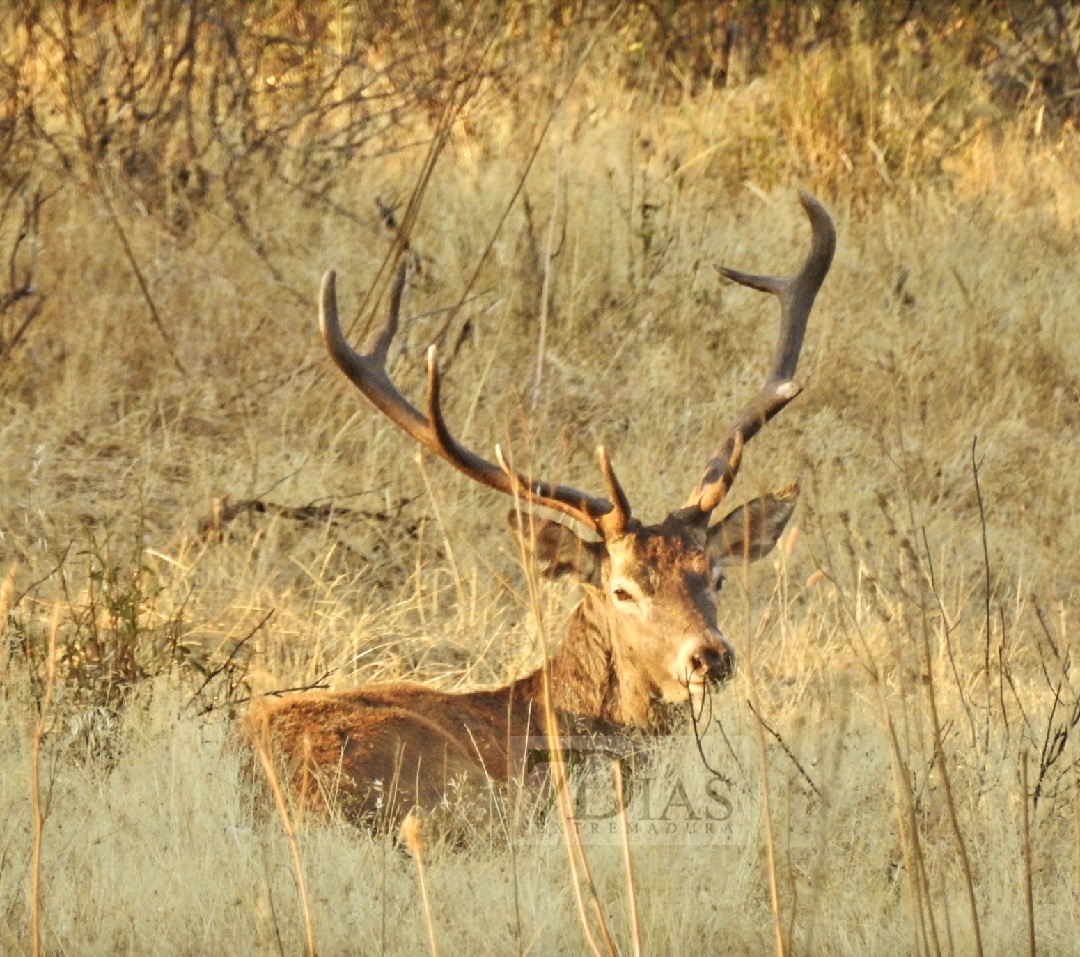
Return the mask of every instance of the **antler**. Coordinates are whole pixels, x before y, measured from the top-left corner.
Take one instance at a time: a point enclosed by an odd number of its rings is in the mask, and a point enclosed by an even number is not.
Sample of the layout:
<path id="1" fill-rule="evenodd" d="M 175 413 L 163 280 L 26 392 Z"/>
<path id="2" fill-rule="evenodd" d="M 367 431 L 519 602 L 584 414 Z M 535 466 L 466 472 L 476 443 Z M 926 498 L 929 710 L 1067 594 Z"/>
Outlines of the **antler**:
<path id="1" fill-rule="evenodd" d="M 365 355 L 358 354 L 347 342 L 341 330 L 336 301 L 336 273 L 329 269 L 323 277 L 320 295 L 320 326 L 324 343 L 337 366 L 380 411 L 412 438 L 474 480 L 490 488 L 557 511 L 594 530 L 606 539 L 617 537 L 630 521 L 630 507 L 603 447 L 598 449 L 600 465 L 611 500 L 594 497 L 573 488 L 526 478 L 513 468 L 496 445 L 497 464 L 489 462 L 461 444 L 449 431 L 442 414 L 440 402 L 441 379 L 434 344 L 429 348 L 427 360 L 427 415 L 423 414 L 402 396 L 390 378 L 385 367 L 391 342 L 397 330 L 400 306 L 408 269 L 406 260 L 402 260 L 392 287 L 389 315 L 383 327 L 376 333 L 371 351 Z"/>
<path id="2" fill-rule="evenodd" d="M 800 201 L 810 221 L 812 232 L 811 250 L 801 270 L 792 277 L 757 276 L 722 267 L 722 274 L 735 282 L 778 296 L 781 306 L 780 336 L 770 372 L 760 391 L 741 412 L 726 436 L 714 451 L 701 478 L 691 493 L 683 509 L 697 509 L 706 517 L 713 511 L 730 488 L 738 471 L 743 445 L 800 393 L 802 387 L 793 379 L 814 300 L 829 270 L 835 250 L 836 238 L 834 225 L 825 207 L 809 193 L 800 190 Z"/>

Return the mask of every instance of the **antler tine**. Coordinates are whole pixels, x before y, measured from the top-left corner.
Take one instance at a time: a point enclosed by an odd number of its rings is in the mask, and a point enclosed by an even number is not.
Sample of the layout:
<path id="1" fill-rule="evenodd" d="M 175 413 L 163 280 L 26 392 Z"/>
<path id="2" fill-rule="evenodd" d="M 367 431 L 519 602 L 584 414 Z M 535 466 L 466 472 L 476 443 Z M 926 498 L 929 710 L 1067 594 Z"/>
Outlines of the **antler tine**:
<path id="1" fill-rule="evenodd" d="M 572 488 L 543 481 L 530 481 L 507 465 L 498 451 L 500 465 L 489 462 L 461 444 L 449 431 L 441 411 L 441 380 L 434 346 L 429 347 L 427 377 L 427 416 L 420 412 L 400 393 L 386 371 L 385 364 L 392 339 L 397 330 L 400 305 L 408 268 L 404 263 L 395 276 L 388 319 L 376 335 L 371 351 L 365 355 L 358 354 L 346 340 L 341 329 L 336 302 L 336 274 L 333 269 L 326 272 L 321 285 L 319 317 L 323 341 L 336 365 L 374 406 L 409 436 L 471 478 L 492 489 L 553 509 L 602 534 L 610 521 L 604 517 L 619 510 L 619 506 Z"/>
<path id="2" fill-rule="evenodd" d="M 598 460 L 613 506 L 612 511 L 602 518 L 604 540 L 612 540 L 623 533 L 630 521 L 631 515 L 631 508 L 627 497 L 615 473 L 607 452 L 604 446 L 598 446 L 597 451 Z"/>
<path id="3" fill-rule="evenodd" d="M 835 227 L 826 208 L 809 193 L 800 190 L 800 200 L 810 222 L 812 231 L 811 249 L 801 270 L 792 277 L 759 276 L 721 267 L 720 272 L 732 281 L 778 296 L 781 306 L 780 334 L 771 369 L 763 387 L 741 412 L 729 432 L 714 452 L 702 476 L 683 508 L 697 509 L 707 517 L 719 503 L 730 487 L 738 468 L 736 445 L 744 445 L 800 392 L 801 388 L 794 378 L 807 324 L 815 299 L 832 263 L 836 241 Z"/>
<path id="4" fill-rule="evenodd" d="M 380 365 L 385 367 L 389 353 L 390 346 L 398 328 L 400 307 L 406 282 L 408 277 L 410 262 L 409 257 L 403 256 L 400 260 L 390 294 L 390 305 L 387 322 L 377 335 L 374 342 L 371 355 Z"/>

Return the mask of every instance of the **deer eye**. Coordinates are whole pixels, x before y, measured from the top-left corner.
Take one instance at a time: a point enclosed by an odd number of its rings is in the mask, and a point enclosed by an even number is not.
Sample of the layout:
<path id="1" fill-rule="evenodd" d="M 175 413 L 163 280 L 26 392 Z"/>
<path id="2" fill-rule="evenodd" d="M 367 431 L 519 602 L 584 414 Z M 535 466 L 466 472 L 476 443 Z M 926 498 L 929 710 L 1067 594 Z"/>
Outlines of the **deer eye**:
<path id="1" fill-rule="evenodd" d="M 634 599 L 632 594 L 627 589 L 620 587 L 618 587 L 613 590 L 613 594 L 616 600 L 620 602 L 632 602 Z"/>

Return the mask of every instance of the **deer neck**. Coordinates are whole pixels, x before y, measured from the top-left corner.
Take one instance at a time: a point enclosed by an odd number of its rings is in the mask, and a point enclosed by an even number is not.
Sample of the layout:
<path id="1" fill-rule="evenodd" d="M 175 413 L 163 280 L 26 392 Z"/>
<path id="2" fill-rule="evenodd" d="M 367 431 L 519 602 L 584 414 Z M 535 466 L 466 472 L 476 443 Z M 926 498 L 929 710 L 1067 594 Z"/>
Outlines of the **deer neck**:
<path id="1" fill-rule="evenodd" d="M 670 707 L 661 701 L 642 674 L 620 650 L 620 642 L 613 640 L 611 612 L 603 598 L 591 591 L 576 607 L 569 621 L 566 636 L 558 652 L 538 671 L 517 684 L 523 696 L 537 702 L 543 702 L 544 671 L 548 673 L 553 707 L 567 725 L 593 731 L 632 729 L 656 733 L 667 729 L 670 724 Z"/>

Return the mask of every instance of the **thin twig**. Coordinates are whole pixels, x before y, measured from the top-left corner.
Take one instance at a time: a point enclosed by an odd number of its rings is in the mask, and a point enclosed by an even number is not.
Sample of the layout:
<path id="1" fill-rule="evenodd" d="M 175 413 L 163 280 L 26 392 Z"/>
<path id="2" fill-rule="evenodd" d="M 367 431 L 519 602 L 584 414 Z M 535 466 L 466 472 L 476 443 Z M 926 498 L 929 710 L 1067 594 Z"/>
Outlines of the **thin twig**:
<path id="1" fill-rule="evenodd" d="M 1054 720 L 1058 707 L 1062 702 L 1061 692 L 1065 681 L 1064 675 L 1059 681 L 1057 687 L 1052 689 L 1053 701 L 1043 744 L 1040 753 L 1039 772 L 1033 793 L 1033 809 L 1036 810 L 1042 793 L 1046 776 L 1063 754 L 1071 733 L 1080 723 L 1080 698 L 1074 700 L 1070 711 L 1058 727 L 1054 728 Z"/>
<path id="2" fill-rule="evenodd" d="M 999 606 L 999 615 L 1001 630 L 1001 639 L 999 643 L 997 655 L 999 670 L 998 690 L 999 694 L 999 705 L 1003 719 L 1005 734 L 1005 742 L 1007 746 L 1010 739 L 1010 725 L 1005 703 L 1004 689 L 1006 683 L 1004 679 L 1007 669 L 1006 661 L 1007 639 L 1007 632 L 1004 607 Z"/>
<path id="3" fill-rule="evenodd" d="M 177 353 L 172 337 L 166 328 L 155 303 L 147 281 L 143 273 L 114 206 L 100 170 L 95 175 L 99 193 L 109 220 L 117 235 L 149 311 L 151 318 L 168 350 L 174 366 L 181 375 L 187 377 L 188 373 Z"/>
<path id="4" fill-rule="evenodd" d="M 992 693 L 991 689 L 992 681 L 990 671 L 991 619 L 991 570 L 988 546 L 988 538 L 984 504 L 979 479 L 980 462 L 977 458 L 977 436 L 973 436 L 971 455 L 972 473 L 979 513 L 984 565 L 985 644 L 984 659 L 984 669 L 986 684 L 986 713 L 985 748 L 989 752 L 990 728 L 990 717 Z"/>
<path id="5" fill-rule="evenodd" d="M 305 934 L 305 957 L 316 957 L 316 950 L 306 884 L 295 826 L 289 811 L 270 751 L 270 738 L 268 725 L 264 724 L 259 735 L 253 735 L 253 744 L 256 756 L 265 773 L 292 855 Z"/>
<path id="6" fill-rule="evenodd" d="M 1052 634 L 1045 620 L 1042 610 L 1032 595 L 1032 603 L 1037 619 L 1048 642 L 1054 654 L 1054 657 L 1060 662 L 1061 656 Z"/>
<path id="7" fill-rule="evenodd" d="M 708 727 L 714 721 L 711 699 L 712 691 L 710 686 L 706 685 L 700 712 L 695 710 L 688 680 L 685 684 L 692 731 L 699 756 L 704 767 L 712 776 L 730 787 L 735 787 L 736 781 L 714 768 L 710 763 L 704 752 L 703 739 L 704 734 Z M 720 722 L 716 719 L 717 725 L 732 757 L 742 776 L 746 776 Z M 700 724 L 700 719 L 704 715 L 706 700 L 709 706 L 709 717 L 703 729 Z"/>
<path id="8" fill-rule="evenodd" d="M 1024 873 L 1024 884 L 1029 957 L 1036 957 L 1036 944 L 1033 887 L 1032 854 L 1028 800 L 1028 754 L 1026 748 L 1020 752 L 1021 776 L 1021 803 L 1022 849 Z"/>
<path id="9" fill-rule="evenodd" d="M 927 681 L 927 697 L 934 740 L 935 757 L 940 754 L 939 773 L 944 792 L 947 811 L 963 870 L 968 904 L 975 940 L 975 953 L 981 957 L 984 952 L 974 877 L 964 835 L 959 822 L 948 763 L 944 748 L 944 729 L 939 715 L 931 647 L 929 619 L 922 575 L 917 556 L 918 528 L 914 508 L 915 499 L 901 424 L 897 422 L 898 439 L 904 459 L 901 474 L 904 484 L 909 525 L 910 547 L 907 552 L 912 562 L 912 570 L 919 585 L 918 596 L 921 630 L 921 649 Z M 989 609 L 989 559 L 986 550 L 986 528 L 984 520 L 982 526 L 987 579 L 987 597 L 986 673 L 987 689 L 986 750 L 989 751 L 991 693 L 990 688 L 989 657 L 990 628 Z M 983 512 L 982 498 L 978 483 L 978 465 L 973 442 L 972 459 L 981 516 Z M 934 936 L 935 949 L 940 949 L 932 906 L 928 911 Z"/>
<path id="10" fill-rule="evenodd" d="M 543 273 L 538 323 L 538 337 L 535 374 L 530 412 L 534 414 L 538 408 L 542 392 L 544 361 L 545 356 L 552 281 L 553 259 L 553 245 L 556 221 L 559 211 L 559 190 L 558 185 L 561 172 L 561 151 L 556 153 L 556 166 L 555 175 L 556 187 L 547 230 L 542 268 Z"/>
<path id="11" fill-rule="evenodd" d="M 767 723 L 757 710 L 752 701 L 748 699 L 747 703 L 750 709 L 761 725 L 778 743 L 817 797 L 822 797 L 821 791 L 813 781 L 788 746 L 781 735 Z"/>
<path id="12" fill-rule="evenodd" d="M 777 856 L 772 812 L 771 789 L 767 750 L 763 732 L 763 723 L 759 722 L 756 735 L 760 774 L 760 787 L 770 905 L 773 929 L 773 940 L 776 957 L 785 957 L 787 950 L 784 934 L 777 865 Z M 763 613 L 758 626 L 756 635 L 752 633 L 753 612 L 751 607 L 749 589 L 745 587 L 746 577 L 749 573 L 749 555 L 744 552 L 743 561 L 744 586 L 742 590 L 745 620 L 747 624 L 747 669 L 750 697 L 757 698 L 758 689 L 754 651 L 769 619 L 768 609 Z M 749 508 L 744 513 L 743 542 L 750 542 L 749 513 Z M 780 583 L 779 577 L 770 602 L 770 606 Z"/>
<path id="13" fill-rule="evenodd" d="M 401 836 L 412 853 L 416 862 L 419 883 L 429 942 L 429 949 L 432 957 L 440 957 L 436 938 L 423 857 L 424 846 L 422 826 L 420 820 L 415 813 L 410 813 L 403 821 L 400 830 Z"/>
<path id="14" fill-rule="evenodd" d="M 972 747 L 977 745 L 977 732 L 974 716 L 966 697 L 955 659 L 951 638 L 951 634 L 954 629 L 950 626 L 944 605 L 938 589 L 931 551 L 925 526 L 921 528 L 923 542 L 930 579 L 931 591 L 938 605 L 941 616 L 947 654 L 963 708 L 968 719 L 971 731 Z"/>
<path id="15" fill-rule="evenodd" d="M 33 322 L 41 312 L 45 301 L 45 296 L 39 296 L 36 302 L 31 306 L 23 320 L 10 337 L 5 341 L 0 341 L 0 360 L 7 359 L 15 348 L 20 342 Z"/>
<path id="16" fill-rule="evenodd" d="M 31 957 L 40 957 L 41 951 L 40 917 L 41 905 L 41 860 L 45 815 L 42 809 L 40 785 L 40 761 L 41 743 L 49 717 L 55 683 L 57 659 L 57 636 L 60 618 L 60 605 L 58 601 L 54 608 L 50 629 L 45 687 L 31 741 L 30 767 L 31 785 L 31 807 L 33 835 L 30 900 Z"/>
<path id="17" fill-rule="evenodd" d="M 435 129 L 389 253 L 380 266 L 374 281 L 368 289 L 360 305 L 358 316 L 362 316 L 371 306 L 363 331 L 363 338 L 367 336 L 374 321 L 382 292 L 375 296 L 375 290 L 379 288 L 379 281 L 386 269 L 393 270 L 403 254 L 410 249 L 412 231 L 420 211 L 424 195 L 440 156 L 449 140 L 452 129 L 462 111 L 476 93 L 476 84 L 489 55 L 494 47 L 496 36 L 494 30 L 478 54 L 472 48 L 472 31 L 462 47 L 462 58 L 469 56 L 474 58 L 473 68 L 467 78 L 459 80 L 444 101 Z M 356 322 L 349 324 L 347 331 L 351 336 Z M 460 302 L 450 314 L 452 319 L 460 307 Z M 471 293 L 472 283 L 466 290 L 466 294 Z"/>
<path id="18" fill-rule="evenodd" d="M 29 585 L 15 598 L 8 597 L 7 611 L 15 609 L 22 601 L 26 596 L 50 579 L 59 571 L 63 568 L 74 542 L 70 540 L 65 547 L 63 552 L 60 558 L 52 568 L 42 576 L 34 581 Z"/>
<path id="19" fill-rule="evenodd" d="M 324 690 L 328 688 L 327 680 L 333 675 L 336 669 L 331 668 L 325 671 L 317 678 L 313 681 L 304 685 L 272 690 L 265 693 L 265 697 L 280 697 L 287 694 L 307 692 L 314 690 Z"/>
<path id="20" fill-rule="evenodd" d="M 642 951 L 639 919 L 627 822 L 622 765 L 621 761 L 615 759 L 612 763 L 618 811 L 618 823 L 623 854 L 626 877 L 628 902 L 628 911 L 631 925 L 632 951 L 634 957 L 641 957 Z"/>
<path id="21" fill-rule="evenodd" d="M 209 672 L 203 681 L 184 706 L 186 710 L 201 694 L 210 683 L 226 670 L 246 643 L 267 623 L 276 610 L 272 608 L 245 636 L 237 641 L 222 664 Z"/>

